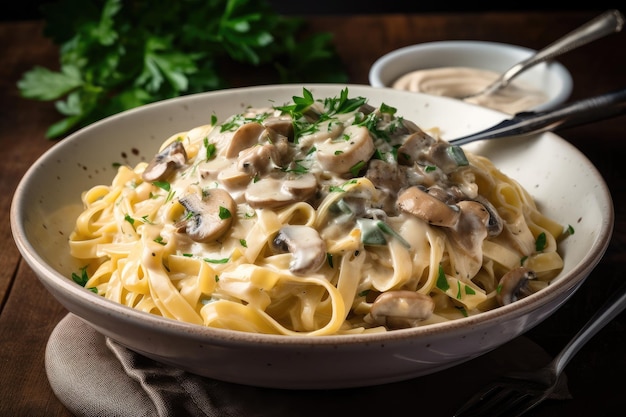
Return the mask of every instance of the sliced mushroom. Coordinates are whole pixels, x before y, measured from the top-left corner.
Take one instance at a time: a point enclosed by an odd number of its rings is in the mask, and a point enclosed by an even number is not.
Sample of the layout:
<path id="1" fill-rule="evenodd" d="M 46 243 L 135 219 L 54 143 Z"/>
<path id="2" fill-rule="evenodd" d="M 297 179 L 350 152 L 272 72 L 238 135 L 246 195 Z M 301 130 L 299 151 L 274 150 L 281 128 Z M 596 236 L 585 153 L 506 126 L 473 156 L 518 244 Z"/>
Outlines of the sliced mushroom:
<path id="1" fill-rule="evenodd" d="M 489 213 L 485 207 L 480 203 L 473 201 L 466 200 L 456 203 L 460 210 L 460 216 L 456 225 L 452 228 L 446 229 L 450 242 L 461 250 L 468 259 L 473 259 L 476 265 L 482 264 L 482 244 L 487 235 L 487 225 L 489 221 Z"/>
<path id="2" fill-rule="evenodd" d="M 184 206 L 187 212 L 185 219 L 180 225 L 185 231 L 190 238 L 197 242 L 207 242 L 216 240 L 220 238 L 229 230 L 236 215 L 237 205 L 233 199 L 227 191 L 220 189 L 213 189 L 208 192 L 204 198 L 200 198 L 197 194 L 190 194 L 179 199 L 180 204 Z"/>
<path id="3" fill-rule="evenodd" d="M 357 110 L 365 115 L 368 115 L 377 110 L 373 105 L 367 103 L 363 103 Z"/>
<path id="4" fill-rule="evenodd" d="M 373 183 L 375 187 L 381 191 L 380 202 L 385 211 L 393 214 L 396 209 L 395 204 L 398 191 L 418 181 L 416 171 L 412 170 L 405 166 L 376 159 L 372 159 L 369 163 L 365 176 Z"/>
<path id="5" fill-rule="evenodd" d="M 528 282 L 536 278 L 535 272 L 524 267 L 518 267 L 506 273 L 499 281 L 499 289 L 496 298 L 500 305 L 507 305 L 531 294 L 532 292 Z"/>
<path id="6" fill-rule="evenodd" d="M 245 192 L 245 198 L 249 205 L 254 208 L 274 208 L 283 206 L 294 202 L 305 201 L 314 195 L 318 186 L 316 177 L 312 174 L 309 173 L 300 175 L 279 177 L 265 177 L 249 185 Z"/>
<path id="7" fill-rule="evenodd" d="M 263 125 L 268 129 L 270 129 L 279 134 L 293 141 L 294 133 L 293 120 L 290 116 L 284 115 L 279 116 L 272 116 L 267 118 L 263 121 Z"/>
<path id="8" fill-rule="evenodd" d="M 501 218 L 496 209 L 491 202 L 484 197 L 480 195 L 473 199 L 483 205 L 489 214 L 489 219 L 487 225 L 487 231 L 489 236 L 492 237 L 498 236 L 503 230 L 503 222 Z"/>
<path id="9" fill-rule="evenodd" d="M 339 135 L 336 139 L 328 139 L 317 145 L 317 159 L 324 170 L 344 174 L 349 172 L 360 163 L 365 163 L 371 158 L 375 151 L 375 147 L 374 142 L 367 128 L 363 126 L 350 125 L 344 129 L 343 134 Z"/>
<path id="10" fill-rule="evenodd" d="M 455 204 L 459 201 L 466 199 L 461 190 L 456 186 L 452 186 L 445 189 L 438 185 L 428 187 L 427 193 L 431 195 L 444 202 L 448 204 Z"/>
<path id="11" fill-rule="evenodd" d="M 276 150 L 272 153 L 274 160 L 275 164 L 283 167 L 293 161 L 293 155 L 295 151 L 289 144 L 289 138 L 286 136 L 277 132 L 270 128 L 267 128 L 264 136 L 268 142 L 267 143 L 272 145 Z"/>
<path id="12" fill-rule="evenodd" d="M 161 181 L 166 179 L 174 172 L 186 164 L 187 160 L 187 155 L 184 147 L 182 143 L 178 141 L 174 141 L 157 154 L 148 165 L 142 174 L 143 180 L 147 182 Z"/>
<path id="13" fill-rule="evenodd" d="M 343 131 L 343 124 L 334 120 L 329 121 L 319 122 L 318 127 L 314 132 L 300 136 L 298 140 L 299 147 L 302 149 L 307 149 L 317 145 L 325 141 L 331 141 L 337 139 Z"/>
<path id="14" fill-rule="evenodd" d="M 272 144 L 267 143 L 262 145 L 258 144 L 243 150 L 239 153 L 237 169 L 253 177 L 259 175 L 265 175 L 278 165 L 273 162 L 279 159 L 277 148 Z"/>
<path id="15" fill-rule="evenodd" d="M 224 156 L 227 158 L 232 158 L 237 157 L 242 150 L 247 149 L 259 143 L 259 139 L 265 131 L 265 127 L 261 124 L 256 122 L 250 122 L 242 125 L 235 131 L 225 150 Z"/>
<path id="16" fill-rule="evenodd" d="M 403 144 L 399 147 L 397 152 L 398 164 L 408 165 L 410 166 L 419 161 L 421 157 L 436 140 L 418 128 L 418 131 L 411 134 L 405 139 Z"/>
<path id="17" fill-rule="evenodd" d="M 430 146 L 427 154 L 423 155 L 425 159 L 442 170 L 444 173 L 448 174 L 458 169 L 459 167 L 469 165 L 465 154 L 462 148 L 458 146 L 452 145 L 444 141 L 437 141 Z"/>
<path id="18" fill-rule="evenodd" d="M 460 211 L 458 207 L 454 205 L 449 205 L 424 191 L 417 186 L 412 186 L 400 192 L 396 203 L 398 208 L 405 212 L 413 215 L 433 225 L 448 227 L 455 227 L 458 222 L 460 215 Z"/>
<path id="19" fill-rule="evenodd" d="M 398 290 L 384 292 L 378 296 L 372 305 L 369 314 L 364 318 L 367 322 L 384 326 L 391 329 L 409 328 L 418 326 L 420 322 L 430 317 L 434 311 L 435 303 L 431 297 L 417 292 L 405 290 Z"/>
<path id="20" fill-rule="evenodd" d="M 326 259 L 326 246 L 319 234 L 314 228 L 302 225 L 289 225 L 281 228 L 272 243 L 273 249 L 279 252 L 289 252 L 293 255 L 289 267 L 290 271 L 297 275 L 305 275 L 313 273 L 320 269 Z"/>
<path id="21" fill-rule="evenodd" d="M 377 159 L 372 159 L 368 165 L 368 168 L 365 175 L 377 188 L 390 191 L 394 195 L 402 188 L 406 187 L 408 184 L 409 173 L 407 167 Z"/>
<path id="22" fill-rule="evenodd" d="M 402 118 L 401 123 L 402 127 L 397 130 L 402 133 L 411 133 L 422 132 L 422 130 L 415 122 Z"/>
<path id="23" fill-rule="evenodd" d="M 253 177 L 253 176 L 241 171 L 235 166 L 230 166 L 220 171 L 217 175 L 217 180 L 226 187 L 230 189 L 239 188 L 244 187 L 249 184 Z"/>

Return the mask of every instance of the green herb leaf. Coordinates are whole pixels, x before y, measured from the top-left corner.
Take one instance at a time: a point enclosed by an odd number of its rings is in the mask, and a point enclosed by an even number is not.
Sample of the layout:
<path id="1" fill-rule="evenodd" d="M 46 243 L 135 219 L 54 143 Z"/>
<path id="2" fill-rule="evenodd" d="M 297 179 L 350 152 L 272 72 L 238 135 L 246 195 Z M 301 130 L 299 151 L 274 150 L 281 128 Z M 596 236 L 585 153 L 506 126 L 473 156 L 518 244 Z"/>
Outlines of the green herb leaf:
<path id="1" fill-rule="evenodd" d="M 214 259 L 208 258 L 204 258 L 204 262 L 205 261 L 209 263 L 220 264 L 224 264 L 228 262 L 229 260 L 229 258 Z"/>
<path id="2" fill-rule="evenodd" d="M 170 183 L 166 181 L 154 181 L 152 184 L 168 192 L 170 191 L 171 187 Z"/>
<path id="3" fill-rule="evenodd" d="M 437 281 L 436 280 L 436 285 L 440 290 L 444 292 L 448 290 L 450 286 L 448 282 L 444 271 L 442 265 L 439 265 Z"/>
<path id="4" fill-rule="evenodd" d="M 42 5 L 42 11 L 46 25 L 44 34 L 59 46 L 59 71 L 36 66 L 25 72 L 17 84 L 21 96 L 28 99 L 47 101 L 55 100 L 57 109 L 63 118 L 49 127 L 46 134 L 48 138 L 58 138 L 76 129 L 116 113 L 145 104 L 186 94 L 222 89 L 229 86 L 228 75 L 239 67 L 255 74 L 268 74 L 267 79 L 257 79 L 258 84 L 308 82 L 327 82 L 346 83 L 348 78 L 334 47 L 331 33 L 303 34 L 305 20 L 278 15 L 266 0 L 189 0 L 178 2 L 154 2 L 146 0 L 125 1 L 119 0 L 56 0 Z M 258 70 L 262 66 L 271 71 Z"/>
<path id="5" fill-rule="evenodd" d="M 26 98 L 40 100 L 44 101 L 53 100 L 61 97 L 83 84 L 79 69 L 73 65 L 64 65 L 59 73 L 40 66 L 36 66 L 31 70 L 25 73 L 22 78 L 17 84 L 22 96 Z"/>
<path id="6" fill-rule="evenodd" d="M 536 251 L 539 252 L 543 251 L 545 249 L 547 242 L 547 240 L 545 232 L 541 232 L 537 237 L 535 243 Z"/>
<path id="7" fill-rule="evenodd" d="M 220 206 L 219 209 L 219 218 L 223 220 L 226 219 L 231 218 L 232 216 L 231 212 L 226 207 Z"/>

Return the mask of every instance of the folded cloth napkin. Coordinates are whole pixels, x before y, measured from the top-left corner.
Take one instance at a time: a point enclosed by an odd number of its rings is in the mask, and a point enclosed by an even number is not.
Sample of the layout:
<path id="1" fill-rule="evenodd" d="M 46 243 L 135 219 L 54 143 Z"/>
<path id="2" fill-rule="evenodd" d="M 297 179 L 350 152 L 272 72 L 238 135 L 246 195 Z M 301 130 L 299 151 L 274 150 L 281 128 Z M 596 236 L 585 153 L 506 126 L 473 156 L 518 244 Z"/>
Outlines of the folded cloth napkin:
<path id="1" fill-rule="evenodd" d="M 78 317 L 70 313 L 54 329 L 47 344 L 45 360 L 49 384 L 58 398 L 75 416 L 98 417 L 208 417 L 247 417 L 264 416 L 281 417 L 335 415 L 357 415 L 361 417 L 400 414 L 401 410 L 414 409 L 418 414 L 432 417 L 449 416 L 477 389 L 502 373 L 512 370 L 532 369 L 546 364 L 550 359 L 546 352 L 525 337 L 520 337 L 489 353 L 453 368 L 411 380 L 371 387 L 330 390 L 283 390 L 245 386 L 201 377 L 155 361 L 136 353 L 101 335 Z M 559 394 L 558 398 L 568 398 L 570 394 L 565 391 Z"/>

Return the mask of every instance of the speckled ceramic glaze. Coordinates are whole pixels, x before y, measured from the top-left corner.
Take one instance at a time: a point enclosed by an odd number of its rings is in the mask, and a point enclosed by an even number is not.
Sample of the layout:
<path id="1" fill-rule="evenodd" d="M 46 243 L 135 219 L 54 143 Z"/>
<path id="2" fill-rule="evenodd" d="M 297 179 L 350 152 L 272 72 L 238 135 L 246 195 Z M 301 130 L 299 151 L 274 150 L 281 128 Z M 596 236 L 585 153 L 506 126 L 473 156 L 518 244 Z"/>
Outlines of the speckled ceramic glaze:
<path id="1" fill-rule="evenodd" d="M 62 140 L 35 162 L 18 186 L 11 209 L 11 223 L 14 239 L 25 259 L 51 294 L 68 309 L 105 335 L 146 356 L 208 377 L 245 384 L 292 389 L 321 389 L 365 386 L 413 378 L 450 367 L 490 351 L 535 326 L 555 311 L 580 285 L 599 261 L 608 246 L 614 219 L 610 194 L 598 171 L 580 152 L 558 136 L 548 133 L 531 137 L 473 143 L 467 148 L 491 158 L 502 171 L 521 182 L 537 200 L 541 209 L 564 225 L 572 224 L 577 232 L 560 245 L 565 264 L 564 270 L 550 287 L 515 303 L 480 315 L 451 322 L 378 334 L 322 337 L 316 338 L 260 335 L 213 329 L 177 322 L 137 311 L 105 299 L 73 283 L 69 276 L 80 267 L 69 257 L 67 241 L 81 207 L 80 193 L 94 185 L 110 183 L 115 173 L 112 164 L 116 162 L 132 164 L 150 159 L 163 141 L 173 134 L 208 122 L 213 113 L 222 119 L 247 107 L 284 104 L 302 93 L 302 85 L 283 85 L 235 89 L 189 96 L 161 102 L 123 113 L 94 124 Z M 504 118 L 503 114 L 455 100 L 387 89 L 349 85 L 350 96 L 366 96 L 373 105 L 384 103 L 396 107 L 399 114 L 425 128 L 440 127 L 444 140 L 491 126 Z M 345 85 L 307 85 L 317 98 L 338 96 Z"/>
<path id="2" fill-rule="evenodd" d="M 370 68 L 369 77 L 370 86 L 379 87 L 391 87 L 394 81 L 403 75 L 418 70 L 445 67 L 467 67 L 503 73 L 517 63 L 531 56 L 535 51 L 531 49 L 515 45 L 493 42 L 466 40 L 448 41 L 430 42 L 408 46 L 392 51 L 378 59 Z M 518 76 L 515 80 L 546 94 L 548 100 L 529 110 L 540 111 L 552 108 L 566 101 L 570 96 L 573 88 L 572 78 L 568 70 L 560 62 L 553 61 L 536 65 Z"/>

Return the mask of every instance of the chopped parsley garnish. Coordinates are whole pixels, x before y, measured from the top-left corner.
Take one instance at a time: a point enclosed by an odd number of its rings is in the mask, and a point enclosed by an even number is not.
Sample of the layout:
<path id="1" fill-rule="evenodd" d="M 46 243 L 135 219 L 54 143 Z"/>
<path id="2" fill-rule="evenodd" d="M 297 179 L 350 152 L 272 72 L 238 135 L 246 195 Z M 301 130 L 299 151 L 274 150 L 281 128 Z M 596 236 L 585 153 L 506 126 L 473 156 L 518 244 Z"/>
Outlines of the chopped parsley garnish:
<path id="1" fill-rule="evenodd" d="M 216 148 L 215 144 L 211 143 L 208 142 L 208 138 L 204 138 L 204 145 L 206 149 L 206 160 L 208 161 L 214 157 L 216 153 Z"/>
<path id="2" fill-rule="evenodd" d="M 545 232 L 541 232 L 537 237 L 536 239 L 535 246 L 537 252 L 540 252 L 544 250 L 546 246 L 547 242 L 547 240 Z"/>
<path id="3" fill-rule="evenodd" d="M 84 287 L 88 281 L 89 278 L 86 270 L 88 266 L 86 266 L 80 269 L 80 275 L 77 274 L 73 272 L 71 275 L 73 281 L 79 285 L 83 286 Z"/>
<path id="4" fill-rule="evenodd" d="M 468 166 L 469 162 L 463 150 L 460 146 L 456 145 L 450 145 L 446 150 L 448 154 L 452 159 L 459 166 Z"/>
<path id="5" fill-rule="evenodd" d="M 367 102 L 367 98 L 361 97 L 350 98 L 348 95 L 348 87 L 341 90 L 339 97 L 325 98 L 323 101 L 325 112 L 319 115 L 316 121 L 312 123 L 305 119 L 305 114 L 316 101 L 310 90 L 303 88 L 302 96 L 292 96 L 293 103 L 287 105 L 274 107 L 275 109 L 287 114 L 293 119 L 294 135 L 294 142 L 298 143 L 299 138 L 307 134 L 311 134 L 319 131 L 319 124 L 328 121 L 332 121 L 337 115 L 349 113 L 357 110 Z"/>
<path id="6" fill-rule="evenodd" d="M 350 168 L 350 171 L 352 175 L 356 177 L 359 173 L 366 165 L 366 161 L 360 161 L 358 162 Z"/>
<path id="7" fill-rule="evenodd" d="M 440 263 L 438 271 L 438 275 L 436 283 L 437 288 L 438 288 L 444 292 L 448 290 L 450 286 L 448 282 L 442 265 Z"/>
<path id="8" fill-rule="evenodd" d="M 87 269 L 87 266 L 86 266 L 80 269 L 80 275 L 72 272 L 71 276 L 72 280 L 77 284 L 83 287 L 85 287 L 89 279 L 86 269 Z M 91 288 L 86 288 L 90 291 L 97 294 L 99 290 L 95 287 L 89 287 Z"/>
<path id="9" fill-rule="evenodd" d="M 203 260 L 209 263 L 218 264 L 224 264 L 228 262 L 230 258 L 214 259 L 208 258 L 204 258 Z"/>
<path id="10" fill-rule="evenodd" d="M 358 293 L 358 296 L 361 297 L 365 297 L 372 291 L 368 289 L 367 289 L 365 290 L 364 290 Z"/>
<path id="11" fill-rule="evenodd" d="M 170 183 L 166 181 L 154 181 L 152 184 L 168 192 L 170 191 L 171 187 Z"/>
<path id="12" fill-rule="evenodd" d="M 330 268 L 332 268 L 334 267 L 333 262 L 333 255 L 330 253 L 328 253 L 326 254 L 327 262 Z"/>
<path id="13" fill-rule="evenodd" d="M 226 208 L 222 206 L 220 206 L 219 209 L 219 218 L 223 220 L 226 219 L 230 218 L 232 217 L 232 213 Z"/>

